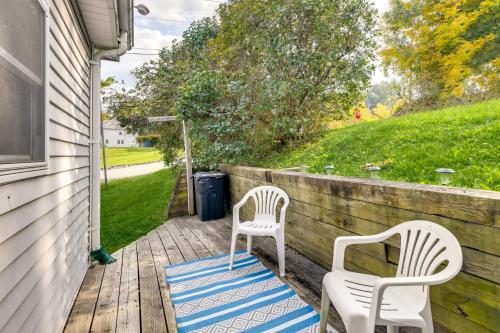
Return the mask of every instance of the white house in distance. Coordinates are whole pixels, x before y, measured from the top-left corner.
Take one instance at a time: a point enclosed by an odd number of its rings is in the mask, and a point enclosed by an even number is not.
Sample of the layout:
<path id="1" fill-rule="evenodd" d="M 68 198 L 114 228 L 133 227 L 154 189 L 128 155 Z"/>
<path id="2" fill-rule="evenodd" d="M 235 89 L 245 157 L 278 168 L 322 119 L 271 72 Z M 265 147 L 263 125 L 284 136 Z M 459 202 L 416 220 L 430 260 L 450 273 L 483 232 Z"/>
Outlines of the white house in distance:
<path id="1" fill-rule="evenodd" d="M 104 141 L 106 147 L 138 147 L 139 145 L 136 139 L 135 135 L 130 134 L 126 132 L 124 128 L 120 126 L 119 122 L 115 119 L 110 119 L 103 122 Z"/>
<path id="2" fill-rule="evenodd" d="M 3 1 L 0 13 L 0 332 L 61 332 L 64 326 L 90 263 L 89 251 L 100 248 L 100 197 L 99 164 L 100 136 L 100 68 L 102 59 L 115 60 L 133 46 L 133 0 L 18 0 Z"/>

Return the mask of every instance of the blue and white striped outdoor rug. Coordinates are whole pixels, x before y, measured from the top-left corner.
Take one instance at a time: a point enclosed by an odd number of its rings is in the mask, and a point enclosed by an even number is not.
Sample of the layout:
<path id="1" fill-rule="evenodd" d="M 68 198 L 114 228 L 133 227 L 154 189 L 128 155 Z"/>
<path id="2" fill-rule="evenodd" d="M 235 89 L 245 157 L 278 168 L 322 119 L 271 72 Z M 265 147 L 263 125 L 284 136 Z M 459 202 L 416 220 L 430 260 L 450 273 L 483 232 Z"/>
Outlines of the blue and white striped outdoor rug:
<path id="1" fill-rule="evenodd" d="M 256 257 L 248 254 L 244 251 L 238 251 L 235 255 L 233 270 L 228 270 L 229 255 L 216 256 L 174 265 L 166 266 L 167 282 L 170 286 L 171 299 L 174 305 L 179 332 L 318 332 L 320 318 L 318 313 L 309 305 L 299 298 L 297 294 L 284 283 L 279 280 L 272 271 L 262 265 Z"/>

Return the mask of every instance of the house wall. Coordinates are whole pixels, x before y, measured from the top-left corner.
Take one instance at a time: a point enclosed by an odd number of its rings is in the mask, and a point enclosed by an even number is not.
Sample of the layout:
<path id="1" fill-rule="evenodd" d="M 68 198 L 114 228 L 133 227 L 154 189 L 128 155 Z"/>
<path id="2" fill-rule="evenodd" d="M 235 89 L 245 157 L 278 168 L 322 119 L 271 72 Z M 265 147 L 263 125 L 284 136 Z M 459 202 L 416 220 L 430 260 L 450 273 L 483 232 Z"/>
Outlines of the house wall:
<path id="1" fill-rule="evenodd" d="M 139 145 L 136 140 L 135 135 L 129 134 L 123 129 L 108 129 L 104 128 L 104 138 L 106 143 L 106 147 L 138 147 Z M 123 140 L 123 144 L 118 142 L 118 140 Z"/>
<path id="2" fill-rule="evenodd" d="M 50 30 L 49 39 L 50 49 L 48 58 L 50 63 L 48 93 L 50 101 L 48 112 L 50 120 L 48 125 L 49 151 L 48 172 L 46 176 L 0 185 L 0 332 L 60 332 L 63 327 L 88 267 L 89 183 L 89 161 L 90 67 L 89 63 L 90 49 L 71 0 L 51 0 L 49 20 Z"/>
<path id="3" fill-rule="evenodd" d="M 431 287 L 431 294 L 433 317 L 439 332 L 498 332 L 500 325 L 500 247 L 498 243 L 500 236 L 500 192 L 473 190 L 355 178 L 290 172 L 256 168 L 223 166 L 222 170 L 228 173 L 230 205 L 237 203 L 249 189 L 261 185 L 275 185 L 286 191 L 291 199 L 286 216 L 287 225 L 285 229 L 287 245 L 295 249 L 327 269 L 331 269 L 334 239 L 338 236 L 379 233 L 404 221 L 420 219 L 432 221 L 444 226 L 456 236 L 462 246 L 464 260 L 462 270 L 453 280 L 442 285 Z M 346 269 L 383 276 L 394 276 L 399 255 L 399 239 L 391 239 L 384 243 L 350 247 L 346 252 L 345 264 Z M 252 199 L 242 210 L 242 219 L 253 219 L 254 209 Z"/>

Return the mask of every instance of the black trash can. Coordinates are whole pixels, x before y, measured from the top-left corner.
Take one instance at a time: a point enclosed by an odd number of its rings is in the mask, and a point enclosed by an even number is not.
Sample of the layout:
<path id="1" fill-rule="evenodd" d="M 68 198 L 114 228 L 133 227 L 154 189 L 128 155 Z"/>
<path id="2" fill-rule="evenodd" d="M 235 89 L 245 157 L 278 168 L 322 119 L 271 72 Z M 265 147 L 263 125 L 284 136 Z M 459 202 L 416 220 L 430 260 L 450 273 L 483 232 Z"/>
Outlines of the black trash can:
<path id="1" fill-rule="evenodd" d="M 225 214 L 224 191 L 224 185 L 226 174 L 219 172 L 198 172 L 193 175 L 194 180 L 195 196 L 196 210 L 198 218 L 202 221 L 205 221 L 223 218 Z"/>

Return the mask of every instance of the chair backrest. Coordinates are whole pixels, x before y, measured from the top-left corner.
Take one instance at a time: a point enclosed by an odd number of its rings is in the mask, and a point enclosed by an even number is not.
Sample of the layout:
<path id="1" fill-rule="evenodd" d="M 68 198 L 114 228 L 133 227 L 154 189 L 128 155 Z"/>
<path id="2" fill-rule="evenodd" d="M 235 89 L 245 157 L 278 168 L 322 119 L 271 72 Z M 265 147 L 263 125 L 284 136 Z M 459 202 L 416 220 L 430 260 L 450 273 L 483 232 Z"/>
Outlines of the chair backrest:
<path id="1" fill-rule="evenodd" d="M 246 194 L 250 196 L 254 199 L 255 207 L 255 217 L 258 217 L 271 220 L 276 223 L 277 207 L 281 199 L 283 199 L 283 209 L 287 207 L 289 203 L 289 198 L 285 191 L 277 187 L 273 186 L 261 186 L 254 188 Z"/>
<path id="2" fill-rule="evenodd" d="M 435 223 L 427 221 L 418 220 L 414 221 L 410 221 L 400 224 L 392 229 L 401 235 L 401 245 L 397 276 L 432 276 L 440 266 L 446 262 L 446 267 L 440 272 L 446 281 L 451 279 L 460 271 L 462 264 L 462 251 L 459 242 L 452 233 L 445 228 Z"/>

